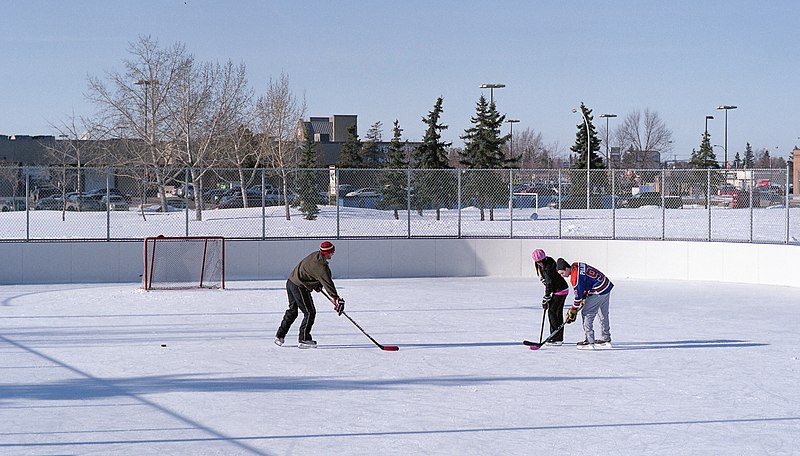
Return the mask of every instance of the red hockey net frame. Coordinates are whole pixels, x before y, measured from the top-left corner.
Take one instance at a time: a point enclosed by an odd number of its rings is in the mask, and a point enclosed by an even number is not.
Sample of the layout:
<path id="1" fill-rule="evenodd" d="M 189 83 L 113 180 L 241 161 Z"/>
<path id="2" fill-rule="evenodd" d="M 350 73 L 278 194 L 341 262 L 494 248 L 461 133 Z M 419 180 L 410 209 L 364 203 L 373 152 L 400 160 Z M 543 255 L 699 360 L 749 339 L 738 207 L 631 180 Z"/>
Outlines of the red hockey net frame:
<path id="1" fill-rule="evenodd" d="M 225 288 L 225 238 L 221 236 L 157 236 L 144 238 L 144 259 L 143 286 L 144 290 L 161 289 Z M 197 244 L 202 243 L 202 249 L 195 274 L 196 280 L 191 279 L 178 281 L 180 285 L 173 281 L 168 281 L 171 286 L 160 286 L 153 283 L 153 274 L 156 264 L 157 245 L 166 242 L 175 243 L 186 242 L 190 244 Z M 208 262 L 212 252 L 209 252 L 209 248 L 214 248 L 219 245 L 220 266 L 219 285 L 208 285 L 206 281 Z"/>

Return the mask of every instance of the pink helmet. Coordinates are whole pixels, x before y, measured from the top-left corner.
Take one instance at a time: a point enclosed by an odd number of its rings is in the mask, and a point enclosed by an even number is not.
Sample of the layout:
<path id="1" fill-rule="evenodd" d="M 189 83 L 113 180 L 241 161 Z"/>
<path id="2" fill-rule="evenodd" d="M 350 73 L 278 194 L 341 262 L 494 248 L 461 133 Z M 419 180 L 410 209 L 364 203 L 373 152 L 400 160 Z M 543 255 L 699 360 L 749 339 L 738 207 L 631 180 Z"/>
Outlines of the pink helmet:
<path id="1" fill-rule="evenodd" d="M 541 249 L 537 249 L 532 252 L 532 257 L 533 261 L 538 262 L 543 260 L 546 256 L 545 251 Z"/>

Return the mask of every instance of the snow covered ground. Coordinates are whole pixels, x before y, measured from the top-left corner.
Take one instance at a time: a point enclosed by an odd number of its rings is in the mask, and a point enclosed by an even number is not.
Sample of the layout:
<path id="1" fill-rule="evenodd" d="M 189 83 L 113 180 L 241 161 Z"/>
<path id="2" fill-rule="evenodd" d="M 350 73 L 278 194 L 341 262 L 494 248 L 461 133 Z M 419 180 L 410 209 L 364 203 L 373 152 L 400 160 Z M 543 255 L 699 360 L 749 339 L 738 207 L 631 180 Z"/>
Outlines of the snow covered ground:
<path id="1" fill-rule="evenodd" d="M 232 282 L 225 291 L 142 291 L 133 284 L 0 286 L 0 454 L 27 455 L 80 454 L 193 455 L 447 455 L 552 454 L 611 455 L 800 454 L 800 344 L 800 316 L 796 288 L 711 283 L 642 281 L 612 277 L 611 323 L 615 349 L 591 352 L 573 348 L 584 337 L 576 323 L 567 327 L 567 345 L 531 351 L 520 340 L 540 338 L 542 285 L 532 279 L 474 278 L 366 280 L 341 280 L 336 283 L 348 301 L 348 314 L 381 343 L 400 345 L 399 352 L 380 351 L 344 317 L 338 317 L 319 294 L 316 299 L 319 311 L 313 333 L 321 348 L 310 351 L 271 343 L 286 304 L 284 281 Z M 286 340 L 293 342 L 299 320 Z"/>

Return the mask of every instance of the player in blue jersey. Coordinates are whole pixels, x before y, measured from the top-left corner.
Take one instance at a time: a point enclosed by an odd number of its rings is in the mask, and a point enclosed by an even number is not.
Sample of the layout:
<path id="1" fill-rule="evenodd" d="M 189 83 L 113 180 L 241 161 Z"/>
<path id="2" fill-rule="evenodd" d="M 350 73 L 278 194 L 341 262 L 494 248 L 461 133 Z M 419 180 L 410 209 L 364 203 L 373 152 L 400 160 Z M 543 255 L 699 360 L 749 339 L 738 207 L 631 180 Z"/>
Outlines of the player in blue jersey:
<path id="1" fill-rule="evenodd" d="M 580 262 L 570 263 L 560 257 L 556 263 L 557 272 L 562 276 L 569 279 L 574 291 L 574 301 L 566 316 L 566 321 L 571 324 L 577 317 L 577 313 L 581 306 L 581 301 L 584 301 L 581 312 L 583 327 L 585 334 L 585 340 L 577 344 L 579 349 L 610 348 L 611 340 L 609 313 L 610 294 L 614 285 L 603 273 L 588 264 Z M 601 330 L 601 339 L 595 339 L 593 325 L 595 317 L 599 318 Z"/>

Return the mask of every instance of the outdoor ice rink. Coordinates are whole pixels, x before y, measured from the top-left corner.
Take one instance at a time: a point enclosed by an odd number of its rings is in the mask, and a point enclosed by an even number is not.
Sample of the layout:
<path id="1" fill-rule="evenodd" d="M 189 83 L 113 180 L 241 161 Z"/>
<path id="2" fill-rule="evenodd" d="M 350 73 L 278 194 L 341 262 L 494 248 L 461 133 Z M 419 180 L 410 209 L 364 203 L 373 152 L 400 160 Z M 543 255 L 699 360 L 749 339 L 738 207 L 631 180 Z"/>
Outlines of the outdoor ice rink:
<path id="1" fill-rule="evenodd" d="M 565 346 L 528 350 L 519 341 L 540 338 L 542 285 L 535 279 L 476 278 L 337 280 L 339 291 L 347 300 L 347 313 L 379 342 L 401 346 L 398 352 L 381 351 L 344 317 L 338 317 L 321 295 L 315 294 L 318 313 L 313 333 L 321 348 L 303 351 L 294 346 L 299 320 L 282 348 L 271 342 L 287 303 L 283 280 L 231 282 L 221 291 L 143 291 L 135 284 L 0 286 L 0 455 L 132 454 L 139 455 L 762 455 L 800 455 L 800 343 L 800 314 L 796 288 L 706 282 L 648 281 L 611 277 L 615 284 L 610 313 L 614 350 L 577 351 L 573 344 L 584 337 L 577 323 L 567 327 Z"/>

